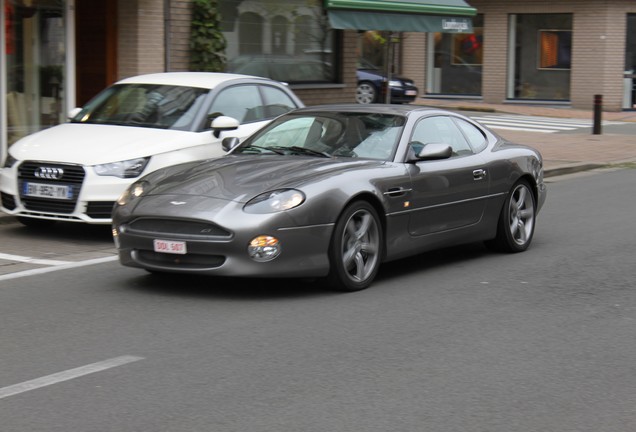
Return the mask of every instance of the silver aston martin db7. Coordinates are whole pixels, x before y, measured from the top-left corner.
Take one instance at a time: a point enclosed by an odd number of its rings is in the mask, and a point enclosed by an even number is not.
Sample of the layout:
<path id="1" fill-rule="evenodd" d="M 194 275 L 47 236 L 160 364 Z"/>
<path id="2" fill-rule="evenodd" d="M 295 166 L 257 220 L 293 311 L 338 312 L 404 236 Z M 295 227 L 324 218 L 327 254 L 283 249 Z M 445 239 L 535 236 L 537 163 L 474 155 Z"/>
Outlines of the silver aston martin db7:
<path id="1" fill-rule="evenodd" d="M 353 291 L 369 287 L 382 263 L 440 247 L 480 241 L 497 250 L 516 253 L 526 250 L 532 241 L 536 217 L 546 198 L 541 155 L 535 149 L 510 143 L 466 117 L 452 112 L 415 106 L 377 105 L 333 105 L 300 109 L 281 116 L 241 143 L 236 138 L 226 137 L 222 143 L 229 154 L 220 158 L 178 165 L 153 172 L 133 184 L 119 199 L 113 211 L 113 233 L 121 264 L 158 272 L 196 273 L 234 277 L 324 277 L 338 290 Z M 224 116 L 215 118 L 212 133 L 229 135 L 239 122 Z"/>

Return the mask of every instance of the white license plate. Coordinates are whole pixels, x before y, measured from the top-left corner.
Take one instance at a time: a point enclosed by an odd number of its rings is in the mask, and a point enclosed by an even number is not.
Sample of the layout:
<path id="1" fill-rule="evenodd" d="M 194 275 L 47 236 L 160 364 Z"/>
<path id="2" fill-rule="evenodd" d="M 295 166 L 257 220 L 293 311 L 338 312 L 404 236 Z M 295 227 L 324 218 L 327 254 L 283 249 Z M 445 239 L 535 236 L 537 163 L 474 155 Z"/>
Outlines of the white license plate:
<path id="1" fill-rule="evenodd" d="M 154 251 L 159 253 L 178 254 L 187 254 L 186 242 L 180 241 L 172 241 L 168 240 L 154 239 Z"/>
<path id="2" fill-rule="evenodd" d="M 414 90 L 406 90 L 405 93 L 407 96 L 416 96 L 417 94 L 418 93 Z"/>
<path id="3" fill-rule="evenodd" d="M 23 194 L 27 196 L 34 197 L 58 199 L 68 200 L 73 198 L 72 187 L 65 185 L 56 185 L 25 182 L 23 186 Z"/>

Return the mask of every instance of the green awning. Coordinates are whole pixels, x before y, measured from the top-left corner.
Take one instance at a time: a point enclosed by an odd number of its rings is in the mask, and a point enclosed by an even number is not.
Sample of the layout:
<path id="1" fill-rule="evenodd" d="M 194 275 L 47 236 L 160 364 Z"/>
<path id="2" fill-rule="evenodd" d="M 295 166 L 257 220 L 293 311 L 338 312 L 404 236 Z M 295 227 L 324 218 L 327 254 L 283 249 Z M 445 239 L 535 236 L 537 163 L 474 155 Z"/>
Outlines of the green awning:
<path id="1" fill-rule="evenodd" d="M 337 29 L 364 30 L 373 30 L 421 32 L 473 33 L 471 16 L 476 15 L 476 9 L 470 6 L 462 0 L 402 0 L 398 1 L 376 0 L 324 0 L 331 27 Z"/>

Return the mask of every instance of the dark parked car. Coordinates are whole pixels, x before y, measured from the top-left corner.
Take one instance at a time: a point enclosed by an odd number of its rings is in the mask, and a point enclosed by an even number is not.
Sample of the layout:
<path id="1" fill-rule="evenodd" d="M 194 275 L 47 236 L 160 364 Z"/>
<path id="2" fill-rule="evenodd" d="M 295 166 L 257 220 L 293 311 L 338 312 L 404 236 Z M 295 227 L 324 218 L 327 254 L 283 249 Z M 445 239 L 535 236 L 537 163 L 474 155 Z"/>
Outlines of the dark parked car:
<path id="1" fill-rule="evenodd" d="M 364 60 L 358 60 L 357 79 L 356 102 L 360 104 L 381 103 L 385 102 L 383 88 L 386 84 L 386 76 L 380 68 Z M 409 103 L 414 101 L 418 94 L 418 89 L 414 84 L 413 80 L 399 76 L 392 75 L 389 84 L 391 91 L 391 103 Z"/>
<path id="2" fill-rule="evenodd" d="M 352 291 L 369 287 L 382 263 L 449 245 L 482 241 L 496 249 L 509 252 L 524 252 L 532 241 L 536 217 L 546 198 L 541 155 L 532 148 L 511 144 L 468 118 L 455 113 L 410 105 L 384 105 L 362 106 L 353 104 L 305 108 L 283 115 L 239 144 L 238 138 L 226 138 L 222 144 L 232 152 L 224 157 L 163 168 L 135 182 L 117 202 L 113 215 L 113 232 L 121 263 L 153 272 L 193 273 L 237 277 L 325 277 L 337 289 Z"/>

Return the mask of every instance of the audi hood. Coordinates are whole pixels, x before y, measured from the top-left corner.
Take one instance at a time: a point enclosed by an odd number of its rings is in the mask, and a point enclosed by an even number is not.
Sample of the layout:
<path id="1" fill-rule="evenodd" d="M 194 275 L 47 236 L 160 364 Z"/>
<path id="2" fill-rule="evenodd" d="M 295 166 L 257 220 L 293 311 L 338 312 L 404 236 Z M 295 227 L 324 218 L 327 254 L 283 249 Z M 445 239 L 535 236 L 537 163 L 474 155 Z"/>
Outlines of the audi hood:
<path id="1" fill-rule="evenodd" d="M 211 132 L 192 132 L 129 126 L 82 124 L 66 123 L 32 134 L 22 139 L 10 147 L 10 155 L 19 160 L 30 160 L 60 162 L 84 165 L 95 165 L 155 155 L 176 150 L 194 145 L 200 145 L 209 144 Z"/>

